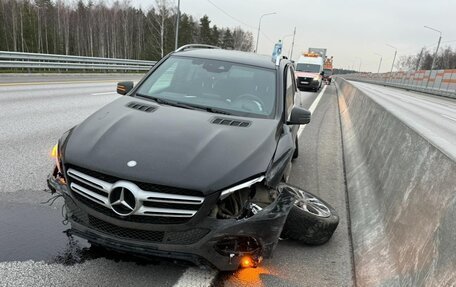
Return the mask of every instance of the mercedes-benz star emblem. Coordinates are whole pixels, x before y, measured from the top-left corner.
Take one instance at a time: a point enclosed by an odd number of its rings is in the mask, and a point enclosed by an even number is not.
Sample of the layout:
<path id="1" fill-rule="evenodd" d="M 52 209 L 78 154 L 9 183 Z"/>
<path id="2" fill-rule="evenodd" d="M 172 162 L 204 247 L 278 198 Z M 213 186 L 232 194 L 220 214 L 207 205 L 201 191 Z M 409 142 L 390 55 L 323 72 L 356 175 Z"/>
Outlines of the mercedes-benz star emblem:
<path id="1" fill-rule="evenodd" d="M 128 189 L 124 187 L 115 187 L 111 192 L 109 196 L 109 202 L 113 211 L 118 214 L 122 216 L 126 216 L 130 215 L 135 211 L 136 205 L 136 200 L 134 194 Z"/>
<path id="2" fill-rule="evenodd" d="M 127 163 L 128 168 L 129 167 L 133 167 L 137 165 L 137 162 L 133 160 L 128 162 Z"/>

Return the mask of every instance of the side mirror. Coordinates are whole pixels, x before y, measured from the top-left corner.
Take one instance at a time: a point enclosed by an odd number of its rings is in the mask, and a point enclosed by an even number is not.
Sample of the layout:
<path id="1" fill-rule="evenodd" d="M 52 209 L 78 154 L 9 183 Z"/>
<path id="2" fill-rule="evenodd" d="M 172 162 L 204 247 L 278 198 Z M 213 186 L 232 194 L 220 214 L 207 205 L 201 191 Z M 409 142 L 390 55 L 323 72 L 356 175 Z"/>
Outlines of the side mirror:
<path id="1" fill-rule="evenodd" d="M 311 112 L 303 108 L 296 106 L 295 105 L 292 109 L 290 117 L 290 119 L 287 124 L 294 125 L 308 124 L 310 122 L 311 118 Z"/>
<path id="2" fill-rule="evenodd" d="M 132 90 L 134 85 L 133 81 L 126 81 L 122 82 L 119 82 L 117 85 L 117 90 L 116 88 L 117 93 L 121 95 L 125 95 L 130 91 Z"/>
<path id="3" fill-rule="evenodd" d="M 323 76 L 324 76 L 325 72 L 323 71 L 319 74 Z"/>

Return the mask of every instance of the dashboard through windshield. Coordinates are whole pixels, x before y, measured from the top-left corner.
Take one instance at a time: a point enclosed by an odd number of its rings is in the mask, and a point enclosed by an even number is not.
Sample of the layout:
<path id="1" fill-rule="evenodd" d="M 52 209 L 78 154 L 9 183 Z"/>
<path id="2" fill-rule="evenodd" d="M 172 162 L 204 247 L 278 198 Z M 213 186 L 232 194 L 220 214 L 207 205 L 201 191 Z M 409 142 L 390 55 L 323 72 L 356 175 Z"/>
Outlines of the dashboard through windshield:
<path id="1" fill-rule="evenodd" d="M 173 103 L 177 106 L 181 105 L 189 108 L 204 109 L 209 111 L 242 116 L 261 117 L 272 117 L 275 109 L 276 96 L 276 78 L 274 70 L 215 60 L 175 56 L 171 56 L 154 71 L 142 84 L 137 91 L 137 95 L 155 100 L 160 103 Z"/>

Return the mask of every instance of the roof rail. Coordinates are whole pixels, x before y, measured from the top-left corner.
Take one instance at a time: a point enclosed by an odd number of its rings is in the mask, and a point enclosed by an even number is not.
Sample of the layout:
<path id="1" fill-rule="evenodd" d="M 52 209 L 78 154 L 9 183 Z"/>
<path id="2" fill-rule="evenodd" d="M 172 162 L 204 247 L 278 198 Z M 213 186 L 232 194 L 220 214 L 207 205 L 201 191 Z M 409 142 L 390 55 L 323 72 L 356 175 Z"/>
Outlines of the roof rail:
<path id="1" fill-rule="evenodd" d="M 189 45 L 185 45 L 178 48 L 175 52 L 180 52 L 189 49 L 196 49 L 198 48 L 203 49 L 221 49 L 221 48 L 216 46 L 203 44 L 187 44 Z"/>

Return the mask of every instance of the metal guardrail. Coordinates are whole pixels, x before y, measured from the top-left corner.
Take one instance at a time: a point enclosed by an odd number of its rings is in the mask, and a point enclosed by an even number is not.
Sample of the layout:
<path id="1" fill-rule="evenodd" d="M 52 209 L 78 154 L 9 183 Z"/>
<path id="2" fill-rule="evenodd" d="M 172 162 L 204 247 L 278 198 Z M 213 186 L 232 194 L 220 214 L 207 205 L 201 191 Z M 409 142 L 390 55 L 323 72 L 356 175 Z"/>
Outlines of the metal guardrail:
<path id="1" fill-rule="evenodd" d="M 384 73 L 362 73 L 339 75 L 344 79 L 364 82 L 376 84 L 420 92 L 441 96 L 448 97 L 456 99 L 456 70 L 434 70 L 433 71 L 427 70 L 402 72 Z"/>
<path id="2" fill-rule="evenodd" d="M 154 61 L 149 61 L 124 59 L 93 57 L 75 56 L 51 54 L 27 53 L 18 52 L 0 51 L 0 69 L 45 69 L 68 70 L 104 70 L 143 71 L 149 70 L 156 62 Z"/>

